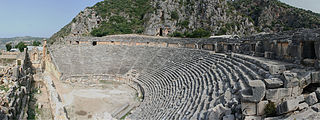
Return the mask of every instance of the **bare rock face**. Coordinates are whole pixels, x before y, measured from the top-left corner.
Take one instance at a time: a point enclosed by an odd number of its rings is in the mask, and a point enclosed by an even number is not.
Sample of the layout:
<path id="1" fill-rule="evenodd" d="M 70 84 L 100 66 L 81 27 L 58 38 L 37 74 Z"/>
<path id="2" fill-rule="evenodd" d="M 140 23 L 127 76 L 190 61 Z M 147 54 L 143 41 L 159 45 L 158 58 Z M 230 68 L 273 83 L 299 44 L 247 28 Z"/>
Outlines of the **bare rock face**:
<path id="1" fill-rule="evenodd" d="M 185 1 L 181 3 L 181 1 L 170 1 L 172 0 L 165 1 L 160 0 L 156 2 L 152 2 L 152 6 L 157 8 L 154 12 L 147 15 L 148 18 L 150 18 L 146 23 L 145 30 L 145 34 L 152 35 L 159 35 L 160 29 L 164 30 L 169 33 L 171 33 L 175 31 L 179 31 L 183 32 L 193 30 L 199 28 L 201 28 L 212 31 L 216 34 L 221 28 L 225 27 L 225 23 L 235 23 L 235 21 L 242 21 L 238 24 L 236 26 L 232 26 L 227 34 L 234 34 L 243 35 L 251 32 L 255 32 L 253 23 L 249 22 L 248 18 L 236 14 L 236 11 L 228 11 L 230 6 L 228 6 L 227 1 L 213 0 L 193 1 L 189 2 Z M 188 22 L 188 25 L 181 25 L 182 22 Z M 178 17 L 173 18 L 172 14 L 177 14 Z"/>
<path id="2" fill-rule="evenodd" d="M 86 9 L 77 15 L 73 20 L 71 24 L 71 31 L 70 35 L 73 36 L 75 36 L 90 35 L 88 34 L 104 20 L 99 16 L 97 14 L 93 9 L 87 8 Z"/>

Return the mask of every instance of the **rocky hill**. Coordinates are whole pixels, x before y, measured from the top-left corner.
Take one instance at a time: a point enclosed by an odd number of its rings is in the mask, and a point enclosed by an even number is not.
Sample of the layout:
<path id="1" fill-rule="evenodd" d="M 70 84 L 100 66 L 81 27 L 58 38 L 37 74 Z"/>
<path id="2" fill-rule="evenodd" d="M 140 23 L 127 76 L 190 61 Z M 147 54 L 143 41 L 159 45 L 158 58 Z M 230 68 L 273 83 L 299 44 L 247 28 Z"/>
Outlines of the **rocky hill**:
<path id="1" fill-rule="evenodd" d="M 102 36 L 116 34 L 129 34 L 134 33 L 152 35 L 183 37 L 207 37 L 211 35 L 215 35 L 234 34 L 242 36 L 250 35 L 260 32 L 270 32 L 270 33 L 282 31 L 293 30 L 299 28 L 320 28 L 320 15 L 312 12 L 290 6 L 277 0 L 192 0 L 110 0 L 106 0 L 96 4 L 92 7 L 89 7 L 82 11 L 68 24 L 50 38 L 50 43 L 61 40 L 67 36 Z"/>

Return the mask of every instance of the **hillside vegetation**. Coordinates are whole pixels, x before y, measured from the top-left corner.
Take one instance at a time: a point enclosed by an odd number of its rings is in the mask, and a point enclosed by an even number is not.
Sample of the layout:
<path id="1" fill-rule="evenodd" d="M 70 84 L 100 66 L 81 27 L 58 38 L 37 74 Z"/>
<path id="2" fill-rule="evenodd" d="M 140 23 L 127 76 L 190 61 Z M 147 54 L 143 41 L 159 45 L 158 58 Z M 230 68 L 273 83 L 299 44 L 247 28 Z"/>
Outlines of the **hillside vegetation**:
<path id="1" fill-rule="evenodd" d="M 72 21 L 58 32 L 52 36 L 49 42 L 52 43 L 58 40 L 63 40 L 64 37 L 69 36 L 94 36 L 98 37 L 116 34 L 129 34 L 133 33 L 137 34 L 156 35 L 161 35 L 162 31 L 166 30 L 164 36 L 181 37 L 207 37 L 211 35 L 217 35 L 234 34 L 242 36 L 245 36 L 261 32 L 270 32 L 270 33 L 297 29 L 300 28 L 320 28 L 320 14 L 290 6 L 277 0 L 238 0 L 234 1 L 220 0 L 173 0 L 169 1 L 165 0 L 105 0 L 80 12 Z"/>

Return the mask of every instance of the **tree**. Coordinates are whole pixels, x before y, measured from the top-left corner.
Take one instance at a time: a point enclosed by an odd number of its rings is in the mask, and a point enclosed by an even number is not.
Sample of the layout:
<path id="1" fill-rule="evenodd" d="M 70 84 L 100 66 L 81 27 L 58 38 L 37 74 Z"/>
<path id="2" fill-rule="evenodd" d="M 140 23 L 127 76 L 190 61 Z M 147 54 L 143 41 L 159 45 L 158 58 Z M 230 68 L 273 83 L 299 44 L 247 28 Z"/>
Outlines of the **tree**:
<path id="1" fill-rule="evenodd" d="M 6 50 L 9 51 L 13 48 L 12 47 L 11 43 L 7 43 L 9 44 L 6 44 Z"/>
<path id="2" fill-rule="evenodd" d="M 193 38 L 198 38 L 209 37 L 211 33 L 210 32 L 205 30 L 201 28 L 199 29 L 197 29 L 192 32 L 193 33 L 187 34 L 186 33 L 186 37 Z"/>
<path id="3" fill-rule="evenodd" d="M 24 42 L 20 42 L 14 47 L 17 48 L 21 51 L 19 52 L 23 52 L 25 50 L 23 49 L 27 47 Z"/>
<path id="4" fill-rule="evenodd" d="M 33 41 L 33 45 L 32 43 L 33 46 L 37 46 L 41 45 L 41 42 L 37 41 Z"/>

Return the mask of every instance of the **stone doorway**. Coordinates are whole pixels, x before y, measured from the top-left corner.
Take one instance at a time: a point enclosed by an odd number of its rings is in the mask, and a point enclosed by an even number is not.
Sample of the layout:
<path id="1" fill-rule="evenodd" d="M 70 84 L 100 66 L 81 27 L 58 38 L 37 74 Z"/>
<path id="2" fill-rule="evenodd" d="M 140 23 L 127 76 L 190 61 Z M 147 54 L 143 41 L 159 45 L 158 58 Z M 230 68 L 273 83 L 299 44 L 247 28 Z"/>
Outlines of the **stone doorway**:
<path id="1" fill-rule="evenodd" d="M 303 51 L 302 55 L 304 59 L 316 59 L 317 57 L 316 58 L 315 48 L 314 41 L 307 41 L 303 42 Z"/>

